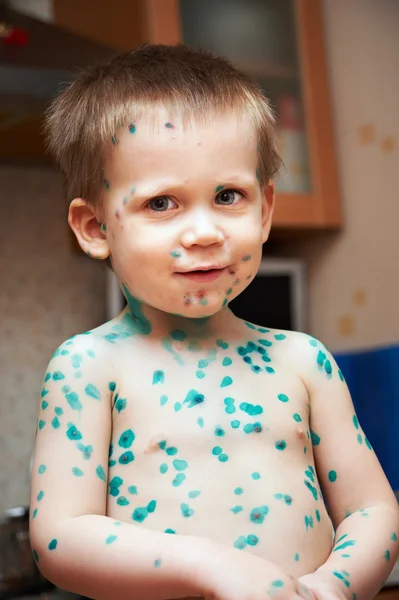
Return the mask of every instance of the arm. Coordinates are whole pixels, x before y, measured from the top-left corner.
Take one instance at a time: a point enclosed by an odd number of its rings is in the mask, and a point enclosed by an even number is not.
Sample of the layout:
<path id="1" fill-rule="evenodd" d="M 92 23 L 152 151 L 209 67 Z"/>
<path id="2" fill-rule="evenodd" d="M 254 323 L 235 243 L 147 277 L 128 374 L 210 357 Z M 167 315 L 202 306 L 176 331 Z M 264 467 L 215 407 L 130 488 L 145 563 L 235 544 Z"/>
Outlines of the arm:
<path id="1" fill-rule="evenodd" d="M 199 595 L 196 585 L 196 569 L 205 540 L 188 536 L 178 536 L 152 531 L 106 517 L 108 451 L 111 431 L 111 392 L 108 385 L 112 377 L 104 374 L 104 365 L 111 362 L 92 333 L 66 342 L 55 354 L 48 366 L 41 398 L 31 486 L 31 503 L 30 529 L 32 550 L 38 565 L 44 576 L 62 588 L 99 600 L 139 599 L 157 600 Z M 75 377 L 80 370 L 81 376 Z"/>
<path id="2" fill-rule="evenodd" d="M 302 353 L 302 368 L 305 374 L 304 381 L 308 389 L 310 400 L 310 418 L 311 428 L 317 435 L 312 438 L 320 441 L 314 447 L 316 468 L 323 492 L 336 533 L 333 550 L 325 563 L 313 574 L 302 578 L 310 587 L 317 580 L 327 582 L 340 596 L 349 600 L 373 598 L 387 578 L 395 563 L 398 553 L 399 519 L 397 501 L 374 453 L 359 424 L 347 386 L 332 356 L 321 343 L 306 336 Z"/>

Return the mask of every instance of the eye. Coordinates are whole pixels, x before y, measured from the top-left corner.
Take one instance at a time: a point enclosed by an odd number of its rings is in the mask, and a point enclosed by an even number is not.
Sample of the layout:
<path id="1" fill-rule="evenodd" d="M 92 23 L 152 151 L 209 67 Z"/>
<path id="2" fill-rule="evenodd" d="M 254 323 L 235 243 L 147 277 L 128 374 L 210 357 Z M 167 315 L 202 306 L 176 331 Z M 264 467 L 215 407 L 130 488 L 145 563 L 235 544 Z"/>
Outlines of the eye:
<path id="1" fill-rule="evenodd" d="M 168 205 L 171 200 L 169 197 L 165 196 L 161 196 L 161 197 L 154 198 L 150 200 L 147 204 L 148 207 L 154 212 L 166 212 L 168 208 Z"/>
<path id="2" fill-rule="evenodd" d="M 222 191 L 216 196 L 216 199 L 221 203 L 219 204 L 229 206 L 227 205 L 232 205 L 235 203 L 235 199 L 240 200 L 243 196 L 241 193 L 236 190 L 231 189 L 227 189 Z"/>

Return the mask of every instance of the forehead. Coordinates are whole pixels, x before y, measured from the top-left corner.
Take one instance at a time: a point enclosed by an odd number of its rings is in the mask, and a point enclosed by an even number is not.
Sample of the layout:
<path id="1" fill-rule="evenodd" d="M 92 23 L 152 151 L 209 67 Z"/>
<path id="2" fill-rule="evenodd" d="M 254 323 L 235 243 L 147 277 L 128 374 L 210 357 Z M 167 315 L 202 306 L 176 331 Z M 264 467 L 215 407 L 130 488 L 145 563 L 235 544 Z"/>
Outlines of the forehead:
<path id="1" fill-rule="evenodd" d="M 251 118 L 235 111 L 206 115 L 200 119 L 192 118 L 186 120 L 178 115 L 172 115 L 165 110 L 159 109 L 129 124 L 117 137 L 118 141 L 106 163 L 106 171 L 114 177 L 126 177 L 126 173 L 143 177 L 152 171 L 173 173 L 184 176 L 201 172 L 203 176 L 224 168 L 228 171 L 244 170 L 252 173 L 256 167 L 257 159 L 257 138 L 255 126 Z"/>

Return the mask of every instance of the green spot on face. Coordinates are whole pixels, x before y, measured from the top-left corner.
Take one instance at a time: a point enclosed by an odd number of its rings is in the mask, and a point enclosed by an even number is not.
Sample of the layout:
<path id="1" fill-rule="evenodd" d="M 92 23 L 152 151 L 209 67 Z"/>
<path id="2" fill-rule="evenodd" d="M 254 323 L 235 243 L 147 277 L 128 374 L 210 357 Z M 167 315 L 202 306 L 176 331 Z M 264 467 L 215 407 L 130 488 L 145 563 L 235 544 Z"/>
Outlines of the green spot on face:
<path id="1" fill-rule="evenodd" d="M 136 132 L 136 128 L 135 124 L 131 123 L 132 124 L 129 124 L 128 128 L 130 133 L 133 134 Z"/>
<path id="2" fill-rule="evenodd" d="M 96 386 L 94 384 L 90 383 L 85 387 L 85 393 L 90 397 L 94 398 L 95 400 L 99 400 L 101 396 L 100 392 Z"/>
<path id="3" fill-rule="evenodd" d="M 168 122 L 165 124 L 166 129 L 167 128 L 172 128 L 174 127 L 172 123 Z"/>
<path id="4" fill-rule="evenodd" d="M 300 558 L 299 553 L 295 553 L 294 558 L 295 561 L 298 562 Z"/>
<path id="5" fill-rule="evenodd" d="M 105 543 L 108 545 L 115 542 L 117 540 L 117 536 L 113 534 L 114 535 L 110 535 L 106 538 Z"/>
<path id="6" fill-rule="evenodd" d="M 153 377 L 152 384 L 164 383 L 165 377 L 164 372 L 161 370 L 157 370 L 153 373 Z"/>
<path id="7" fill-rule="evenodd" d="M 154 562 L 154 568 L 159 568 L 161 565 L 161 559 L 156 559 Z"/>
<path id="8" fill-rule="evenodd" d="M 251 476 L 253 480 L 257 480 L 260 479 L 261 476 L 260 476 L 259 472 L 253 472 Z"/>
<path id="9" fill-rule="evenodd" d="M 187 336 L 185 332 L 182 330 L 178 329 L 174 329 L 171 333 L 171 337 L 175 340 L 180 341 L 184 341 L 184 340 Z"/>
<path id="10" fill-rule="evenodd" d="M 228 376 L 225 376 L 222 381 L 220 385 L 221 388 L 226 387 L 232 384 L 232 378 Z"/>
<path id="11" fill-rule="evenodd" d="M 73 475 L 77 476 L 75 477 L 80 477 L 84 475 L 83 471 L 78 467 L 73 467 L 72 470 Z"/>
<path id="12" fill-rule="evenodd" d="M 283 581 L 278 579 L 279 580 L 274 580 L 271 585 L 276 588 L 280 588 L 284 586 L 284 582 Z"/>
<path id="13" fill-rule="evenodd" d="M 215 192 L 216 193 L 218 193 L 224 189 L 224 185 L 220 185 L 216 187 Z"/>
<path id="14" fill-rule="evenodd" d="M 245 262 L 249 261 L 251 259 L 251 255 L 246 255 L 242 257 L 242 261 Z"/>
<path id="15" fill-rule="evenodd" d="M 337 474 L 336 471 L 332 470 L 330 470 L 328 474 L 328 478 L 330 482 L 335 482 L 337 478 Z"/>

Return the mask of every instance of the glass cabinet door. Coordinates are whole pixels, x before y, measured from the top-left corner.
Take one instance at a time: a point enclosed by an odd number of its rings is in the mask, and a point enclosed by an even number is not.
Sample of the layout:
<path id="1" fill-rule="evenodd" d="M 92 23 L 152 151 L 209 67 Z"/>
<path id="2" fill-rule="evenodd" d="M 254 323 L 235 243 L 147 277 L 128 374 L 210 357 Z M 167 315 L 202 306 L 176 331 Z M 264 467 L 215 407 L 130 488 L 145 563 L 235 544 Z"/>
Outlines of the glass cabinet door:
<path id="1" fill-rule="evenodd" d="M 291 194 L 311 194 L 311 183 L 307 137 L 302 98 L 302 90 L 297 45 L 294 0 L 179 0 L 179 9 L 182 33 L 182 41 L 193 48 L 208 50 L 228 58 L 239 68 L 254 78 L 260 84 L 277 115 L 279 151 L 285 165 L 276 180 L 276 191 Z"/>

